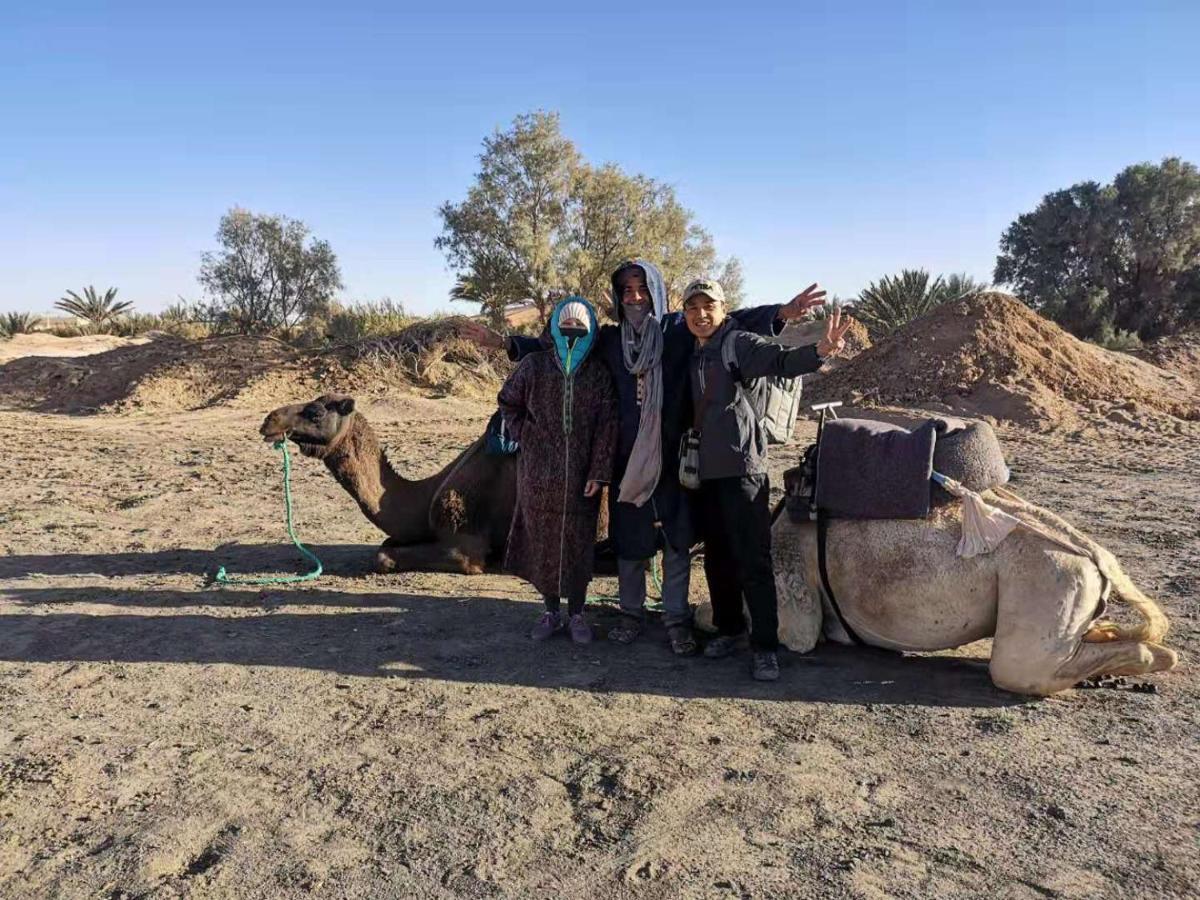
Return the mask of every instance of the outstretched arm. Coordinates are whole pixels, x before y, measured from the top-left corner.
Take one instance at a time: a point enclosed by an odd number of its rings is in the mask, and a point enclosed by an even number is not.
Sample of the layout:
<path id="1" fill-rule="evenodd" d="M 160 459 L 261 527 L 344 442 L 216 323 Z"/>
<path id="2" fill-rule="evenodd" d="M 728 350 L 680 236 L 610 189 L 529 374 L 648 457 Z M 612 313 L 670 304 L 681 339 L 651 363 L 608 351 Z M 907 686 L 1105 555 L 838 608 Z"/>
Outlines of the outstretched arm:
<path id="1" fill-rule="evenodd" d="M 521 335 L 504 336 L 477 321 L 467 320 L 458 325 L 458 335 L 482 347 L 489 349 L 504 350 L 511 361 L 520 361 L 530 353 L 547 349 L 547 335 L 544 331 L 540 337 L 532 337 Z"/>
<path id="2" fill-rule="evenodd" d="M 753 378 L 774 375 L 792 377 L 813 372 L 819 369 L 824 360 L 841 352 L 845 345 L 844 336 L 852 324 L 852 319 L 835 309 L 826 322 L 825 332 L 819 343 L 795 348 L 787 348 L 764 340 L 758 336 L 743 332 L 732 337 L 736 342 L 734 348 L 739 370 L 744 378 Z"/>
<path id="3" fill-rule="evenodd" d="M 786 304 L 775 304 L 734 311 L 729 314 L 736 320 L 740 330 L 763 335 L 776 335 L 780 333 L 787 322 L 804 316 L 811 310 L 824 304 L 826 293 L 815 282 L 793 298 Z"/>

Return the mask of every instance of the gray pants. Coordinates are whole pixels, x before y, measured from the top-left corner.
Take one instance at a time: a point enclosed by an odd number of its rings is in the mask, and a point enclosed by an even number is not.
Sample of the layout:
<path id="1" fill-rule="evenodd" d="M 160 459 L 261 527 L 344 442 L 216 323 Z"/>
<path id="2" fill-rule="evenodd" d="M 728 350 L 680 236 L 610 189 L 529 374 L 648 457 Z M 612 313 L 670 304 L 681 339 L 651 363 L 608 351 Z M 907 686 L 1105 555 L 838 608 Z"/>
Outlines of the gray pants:
<path id="1" fill-rule="evenodd" d="M 674 549 L 668 544 L 664 544 L 662 583 L 662 596 L 664 608 L 664 623 L 667 627 L 691 623 L 692 613 L 689 603 L 690 568 L 690 555 L 687 550 L 681 552 Z M 634 560 L 618 559 L 619 596 L 621 612 L 639 619 L 644 618 L 646 591 L 645 560 Z"/>

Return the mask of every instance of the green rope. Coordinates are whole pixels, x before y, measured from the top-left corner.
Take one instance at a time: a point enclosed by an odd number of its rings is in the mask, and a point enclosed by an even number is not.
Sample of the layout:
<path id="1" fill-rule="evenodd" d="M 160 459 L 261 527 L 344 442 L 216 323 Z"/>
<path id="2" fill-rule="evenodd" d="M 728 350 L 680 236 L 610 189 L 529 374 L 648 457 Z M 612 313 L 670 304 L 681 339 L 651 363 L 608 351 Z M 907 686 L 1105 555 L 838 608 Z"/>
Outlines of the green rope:
<path id="1" fill-rule="evenodd" d="M 286 525 L 287 533 L 293 544 L 301 554 L 311 560 L 315 567 L 311 572 L 302 575 L 254 578 L 227 575 L 225 568 L 221 566 L 215 576 L 215 581 L 222 584 L 232 584 L 255 585 L 296 583 L 309 581 L 321 576 L 323 569 L 321 562 L 314 554 L 301 544 L 294 531 L 290 482 L 290 456 L 285 438 L 273 443 L 273 449 L 280 450 L 283 455 L 283 479 Z"/>

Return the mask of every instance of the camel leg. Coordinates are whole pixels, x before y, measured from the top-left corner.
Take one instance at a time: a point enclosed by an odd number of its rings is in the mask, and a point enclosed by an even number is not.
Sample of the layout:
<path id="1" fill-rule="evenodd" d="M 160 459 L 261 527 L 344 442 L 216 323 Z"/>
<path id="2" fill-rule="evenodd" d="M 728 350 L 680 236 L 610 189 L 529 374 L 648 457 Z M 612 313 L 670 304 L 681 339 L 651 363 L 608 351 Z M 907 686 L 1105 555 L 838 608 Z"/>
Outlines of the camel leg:
<path id="1" fill-rule="evenodd" d="M 382 545 L 376 554 L 374 570 L 380 574 L 389 574 L 407 571 L 433 571 L 472 575 L 483 573 L 487 547 L 486 539 L 476 536 L 461 536 L 452 541 L 445 541 L 396 546 L 390 540 Z"/>
<path id="2" fill-rule="evenodd" d="M 1171 669 L 1176 665 L 1178 657 L 1174 651 L 1157 644 L 1145 642 L 1124 641 L 1109 643 L 1081 643 L 1077 653 L 1055 673 L 1057 678 L 1071 686 L 1089 678 L 1105 675 L 1142 675 Z"/>
<path id="3" fill-rule="evenodd" d="M 1071 687 L 1086 675 L 1075 675 L 1071 663 L 1081 655 L 1082 639 L 1090 624 L 1100 598 L 1101 578 L 1092 561 L 1074 555 L 1047 550 L 1043 543 L 1030 541 L 1015 552 L 1001 567 L 998 590 L 997 619 L 989 672 L 996 687 L 1016 693 L 1045 696 Z M 1115 647 L 1119 644 L 1089 644 L 1088 647 Z"/>

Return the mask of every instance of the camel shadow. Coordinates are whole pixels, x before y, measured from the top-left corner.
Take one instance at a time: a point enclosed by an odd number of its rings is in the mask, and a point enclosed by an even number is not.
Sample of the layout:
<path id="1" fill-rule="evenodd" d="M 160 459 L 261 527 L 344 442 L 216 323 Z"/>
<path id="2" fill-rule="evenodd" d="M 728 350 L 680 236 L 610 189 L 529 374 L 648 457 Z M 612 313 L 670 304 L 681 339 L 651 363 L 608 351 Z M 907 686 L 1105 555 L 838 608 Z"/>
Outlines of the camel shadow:
<path id="1" fill-rule="evenodd" d="M 634 646 L 619 646 L 603 640 L 579 647 L 562 638 L 534 646 L 526 635 L 538 608 L 533 602 L 493 597 L 454 597 L 300 589 L 280 594 L 282 601 L 265 604 L 257 590 L 178 591 L 161 590 L 134 591 L 88 586 L 77 588 L 10 587 L 2 592 L 7 601 L 29 606 L 89 604 L 88 612 L 9 613 L 0 632 L 0 660 L 15 662 L 168 662 L 304 668 L 348 675 L 582 690 L 597 694 L 645 694 L 704 699 L 731 698 L 858 705 L 879 704 L 932 707 L 1005 707 L 1028 702 L 991 685 L 985 661 L 955 657 L 906 657 L 885 651 L 822 645 L 812 654 L 781 653 L 782 680 L 768 686 L 749 680 L 746 655 L 720 660 L 673 657 L 658 623 Z M 164 613 L 96 613 L 90 605 L 169 609 Z M 217 603 L 262 611 L 233 617 L 204 610 Z M 617 617 L 613 609 L 597 608 L 594 617 L 601 631 Z"/>

